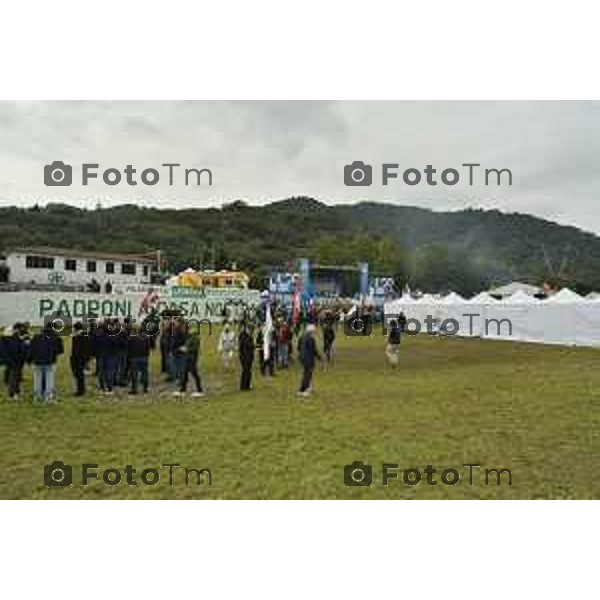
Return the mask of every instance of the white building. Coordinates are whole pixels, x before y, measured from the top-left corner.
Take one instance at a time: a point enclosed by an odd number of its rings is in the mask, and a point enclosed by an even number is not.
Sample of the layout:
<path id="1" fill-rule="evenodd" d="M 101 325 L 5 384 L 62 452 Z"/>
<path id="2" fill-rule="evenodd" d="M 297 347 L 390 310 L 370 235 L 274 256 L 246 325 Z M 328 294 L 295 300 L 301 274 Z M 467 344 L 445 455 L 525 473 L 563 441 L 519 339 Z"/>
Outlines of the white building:
<path id="1" fill-rule="evenodd" d="M 87 286 L 94 280 L 100 285 L 104 285 L 109 281 L 113 284 L 151 284 L 151 272 L 156 271 L 157 259 L 148 256 L 117 254 L 76 250 L 41 247 L 23 247 L 19 248 L 10 248 L 0 253 L 0 281 L 19 284 L 33 284 Z"/>

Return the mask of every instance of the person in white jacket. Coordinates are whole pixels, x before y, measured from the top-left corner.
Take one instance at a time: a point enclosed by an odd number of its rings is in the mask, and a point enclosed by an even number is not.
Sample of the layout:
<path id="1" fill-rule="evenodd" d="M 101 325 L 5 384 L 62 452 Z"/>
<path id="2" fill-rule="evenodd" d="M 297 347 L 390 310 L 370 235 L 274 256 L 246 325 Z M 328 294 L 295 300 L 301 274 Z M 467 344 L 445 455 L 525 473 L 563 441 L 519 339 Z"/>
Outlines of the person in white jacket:
<path id="1" fill-rule="evenodd" d="M 225 369 L 229 369 L 233 360 L 236 343 L 235 333 L 232 330 L 229 324 L 226 324 L 221 333 L 218 344 L 218 351 L 221 357 L 222 363 Z"/>

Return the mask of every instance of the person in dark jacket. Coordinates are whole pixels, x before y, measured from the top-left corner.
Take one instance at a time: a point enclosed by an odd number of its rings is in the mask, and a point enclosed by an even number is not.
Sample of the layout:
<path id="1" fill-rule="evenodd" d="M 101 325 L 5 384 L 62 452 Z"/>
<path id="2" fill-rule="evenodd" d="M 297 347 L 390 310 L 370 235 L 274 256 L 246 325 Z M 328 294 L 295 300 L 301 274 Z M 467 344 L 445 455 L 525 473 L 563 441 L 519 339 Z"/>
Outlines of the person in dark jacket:
<path id="1" fill-rule="evenodd" d="M 190 374 L 194 380 L 196 387 L 196 392 L 192 393 L 192 397 L 200 397 L 204 396 L 200 375 L 198 371 L 198 360 L 200 353 L 200 336 L 199 327 L 191 328 L 187 325 L 187 332 L 184 349 L 184 365 L 180 375 L 180 386 L 178 391 L 174 392 L 174 395 L 181 396 L 187 391 L 187 385 Z"/>
<path id="2" fill-rule="evenodd" d="M 314 336 L 315 328 L 315 324 L 308 324 L 299 344 L 299 355 L 301 363 L 303 367 L 303 373 L 299 393 L 302 397 L 307 397 L 310 393 L 312 389 L 312 380 L 316 359 L 321 360 L 321 356 L 318 352 L 316 342 Z"/>
<path id="3" fill-rule="evenodd" d="M 177 318 L 174 323 L 171 333 L 171 338 L 170 342 L 171 350 L 171 376 L 177 385 L 180 385 L 183 377 L 186 366 L 186 357 L 187 325 L 181 318 Z"/>
<path id="4" fill-rule="evenodd" d="M 254 358 L 255 346 L 252 331 L 244 324 L 238 338 L 238 354 L 241 366 L 240 389 L 243 391 L 250 390 L 252 386 L 252 367 Z"/>
<path id="5" fill-rule="evenodd" d="M 125 318 L 122 323 L 119 319 L 113 319 L 114 335 L 113 341 L 117 357 L 116 366 L 116 382 L 119 387 L 126 387 L 130 378 L 130 366 L 128 358 L 128 345 L 129 333 L 131 329 L 131 318 Z"/>
<path id="6" fill-rule="evenodd" d="M 257 349 L 259 361 L 259 367 L 261 375 L 265 376 L 267 372 L 267 362 L 265 361 L 264 346 L 264 333 L 261 326 L 259 328 L 255 343 L 255 348 Z"/>
<path id="7" fill-rule="evenodd" d="M 114 340 L 115 335 L 111 335 L 112 330 L 107 322 L 102 322 L 97 325 L 93 346 L 94 354 L 96 358 L 98 375 L 98 386 L 101 393 L 112 394 L 116 383 L 116 372 L 117 358 Z"/>
<path id="8" fill-rule="evenodd" d="M 150 313 L 143 319 L 142 324 L 142 331 L 146 334 L 148 338 L 150 343 L 150 348 L 152 352 L 155 349 L 159 331 L 160 331 L 160 318 L 156 310 L 157 309 L 152 308 Z"/>
<path id="9" fill-rule="evenodd" d="M 29 359 L 33 365 L 33 388 L 34 402 L 41 401 L 48 403 L 54 402 L 55 392 L 55 364 L 58 356 L 64 353 L 64 348 L 62 340 L 55 332 L 52 323 L 47 323 L 44 327 L 42 331 L 34 335 L 31 341 L 30 348 Z"/>
<path id="10" fill-rule="evenodd" d="M 28 358 L 29 348 L 18 327 L 16 327 L 6 329 L 3 337 L 0 341 L 3 349 L 3 358 L 5 366 L 5 381 L 7 385 L 9 397 L 14 400 L 18 400 L 20 395 L 20 387 L 22 376 L 23 368 Z"/>
<path id="11" fill-rule="evenodd" d="M 172 334 L 172 329 L 174 325 L 171 319 L 167 318 L 163 318 L 161 328 L 159 344 L 161 356 L 161 373 L 165 374 L 168 382 L 172 380 L 171 371 Z"/>
<path id="12" fill-rule="evenodd" d="M 133 395 L 137 394 L 138 382 L 141 383 L 144 394 L 147 394 L 149 389 L 149 357 L 151 345 L 151 337 L 136 325 L 132 327 L 131 333 L 128 339 L 128 361 L 130 369 L 131 388 L 129 393 Z"/>
<path id="13" fill-rule="evenodd" d="M 8 367 L 8 359 L 6 343 L 5 339 L 8 340 L 8 338 L 12 336 L 12 328 L 6 327 L 2 327 L 3 331 L 2 335 L 0 337 L 0 367 L 5 367 L 4 370 L 3 381 L 5 386 L 9 385 L 8 384 L 8 376 L 9 372 Z"/>
<path id="14" fill-rule="evenodd" d="M 399 321 L 394 319 L 390 323 L 390 331 L 389 331 L 386 349 L 386 355 L 390 364 L 393 366 L 397 365 L 398 361 L 398 353 L 401 341 L 401 326 Z"/>
<path id="15" fill-rule="evenodd" d="M 398 320 L 398 325 L 400 330 L 400 334 L 405 333 L 406 329 L 407 320 L 406 316 L 404 312 L 400 312 Z"/>
<path id="16" fill-rule="evenodd" d="M 335 331 L 333 322 L 325 321 L 323 328 L 323 351 L 326 361 L 327 366 L 333 363 L 334 352 L 333 348 L 335 339 Z"/>
<path id="17" fill-rule="evenodd" d="M 85 395 L 85 375 L 86 365 L 91 353 L 90 337 L 81 322 L 76 322 L 73 328 L 74 332 L 72 337 L 70 363 L 71 369 L 76 385 L 76 389 L 75 396 L 81 397 Z"/>

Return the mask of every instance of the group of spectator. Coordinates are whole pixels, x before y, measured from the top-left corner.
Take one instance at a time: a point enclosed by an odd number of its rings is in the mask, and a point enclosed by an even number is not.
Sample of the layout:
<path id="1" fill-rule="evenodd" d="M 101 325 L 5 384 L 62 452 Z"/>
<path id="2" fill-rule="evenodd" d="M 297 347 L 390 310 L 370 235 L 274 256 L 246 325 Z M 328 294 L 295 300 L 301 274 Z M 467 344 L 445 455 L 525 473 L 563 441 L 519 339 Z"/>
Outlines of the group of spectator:
<path id="1" fill-rule="evenodd" d="M 318 349 L 315 337 L 316 327 L 314 323 L 307 323 L 303 330 L 299 327 L 294 327 L 285 320 L 279 318 L 269 331 L 259 325 L 256 337 L 252 336 L 255 327 L 246 323 L 242 323 L 239 335 L 238 352 L 242 370 L 240 380 L 240 390 L 246 390 L 251 389 L 252 374 L 252 366 L 254 359 L 255 351 L 258 356 L 260 375 L 267 377 L 273 377 L 277 370 L 287 370 L 294 356 L 294 338 L 296 338 L 295 346 L 298 361 L 302 369 L 302 376 L 298 394 L 305 398 L 311 393 L 313 375 L 317 360 L 322 360 L 322 356 Z M 333 322 L 322 322 L 323 338 L 323 354 L 326 365 L 332 365 L 334 357 L 333 347 L 335 338 L 335 331 Z"/>
<path id="2" fill-rule="evenodd" d="M 129 387 L 129 394 L 134 395 L 141 389 L 143 393 L 148 393 L 150 386 L 150 353 L 155 346 L 159 323 L 154 323 L 151 317 L 138 326 L 127 319 L 121 320 L 115 318 L 96 322 L 86 328 L 81 322 L 74 323 L 71 334 L 70 367 L 75 386 L 75 395 L 80 397 L 86 395 L 86 375 L 94 373 L 99 394 L 112 395 L 117 387 Z M 4 380 L 10 399 L 19 400 L 25 367 L 32 364 L 34 402 L 54 403 L 56 394 L 55 371 L 57 360 L 64 352 L 63 339 L 56 331 L 53 323 L 49 322 L 40 331 L 31 335 L 29 324 L 17 323 L 12 327 L 5 330 L 0 340 L 0 366 L 4 366 Z M 186 392 L 190 375 L 194 381 L 197 390 L 191 396 L 203 396 L 203 391 L 197 364 L 200 351 L 200 335 L 197 329 L 187 328 L 182 320 L 172 322 L 168 332 L 161 335 L 161 340 L 170 338 L 169 369 L 170 380 L 176 383 L 175 395 L 180 396 Z"/>
<path id="3" fill-rule="evenodd" d="M 150 358 L 155 347 L 160 352 L 160 369 L 166 381 L 174 385 L 173 396 L 184 396 L 191 378 L 195 387 L 192 397 L 202 397 L 204 393 L 199 367 L 201 348 L 200 323 L 191 324 L 181 317 L 171 316 L 162 319 L 152 312 L 139 325 L 128 319 L 110 318 L 89 323 L 75 322 L 70 333 L 70 365 L 76 397 L 86 396 L 86 376 L 95 375 L 97 391 L 102 395 L 112 395 L 117 388 L 127 388 L 130 395 L 150 392 Z M 260 374 L 271 378 L 277 371 L 288 369 L 296 353 L 303 372 L 298 393 L 305 397 L 310 393 L 316 361 L 322 358 L 315 339 L 316 325 L 310 322 L 302 328 L 278 313 L 270 328 L 258 319 L 244 318 L 237 324 L 225 323 L 220 334 L 217 348 L 224 370 L 231 370 L 236 354 L 241 367 L 240 390 L 252 390 L 252 377 L 255 355 L 258 359 Z M 56 396 L 55 373 L 57 361 L 65 351 L 62 337 L 56 331 L 51 321 L 35 333 L 28 324 L 17 323 L 0 337 L 0 366 L 4 366 L 4 380 L 10 399 L 19 399 L 26 365 L 32 366 L 34 402 L 54 403 Z M 334 359 L 334 343 L 337 324 L 332 314 L 321 320 L 324 364 L 331 365 Z"/>
<path id="4" fill-rule="evenodd" d="M 16 399 L 20 397 L 25 365 L 32 365 L 33 387 L 33 396 L 34 402 L 54 403 L 55 397 L 54 366 L 58 357 L 64 353 L 64 346 L 61 338 L 55 334 L 50 325 L 37 333 L 31 334 L 29 325 L 25 323 L 15 323 L 12 327 L 5 330 L 0 342 L 0 365 L 4 365 L 4 383 L 7 388 L 9 397 Z"/>

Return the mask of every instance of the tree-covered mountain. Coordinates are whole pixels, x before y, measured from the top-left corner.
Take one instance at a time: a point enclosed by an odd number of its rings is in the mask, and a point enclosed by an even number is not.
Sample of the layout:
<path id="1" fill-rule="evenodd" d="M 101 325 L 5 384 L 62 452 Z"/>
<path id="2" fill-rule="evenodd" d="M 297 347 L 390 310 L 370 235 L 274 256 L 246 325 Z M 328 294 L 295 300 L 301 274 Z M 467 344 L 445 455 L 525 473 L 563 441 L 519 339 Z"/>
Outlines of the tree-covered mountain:
<path id="1" fill-rule="evenodd" d="M 476 210 L 437 212 L 419 208 L 370 202 L 348 205 L 327 205 L 308 198 L 292 198 L 262 206 L 252 206 L 239 201 L 217 208 L 173 210 L 124 205 L 106 209 L 86 210 L 59 204 L 26 208 L 0 208 L 0 248 L 15 246 L 48 246 L 137 253 L 161 250 L 172 270 L 193 266 L 222 268 L 234 262 L 258 279 L 264 276 L 270 266 L 282 265 L 303 255 L 326 264 L 353 263 L 368 259 L 374 271 L 394 273 L 402 285 L 405 281 L 426 291 L 453 289 L 463 293 L 471 293 L 495 283 L 517 279 L 539 284 L 550 280 L 585 291 L 600 288 L 600 238 L 590 233 L 523 214 Z"/>

